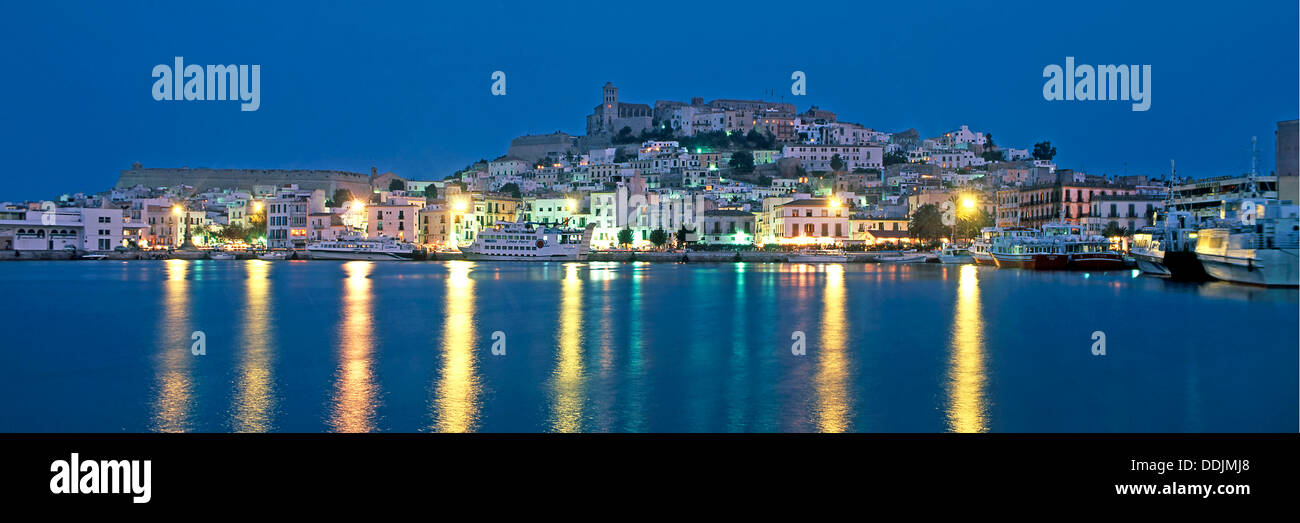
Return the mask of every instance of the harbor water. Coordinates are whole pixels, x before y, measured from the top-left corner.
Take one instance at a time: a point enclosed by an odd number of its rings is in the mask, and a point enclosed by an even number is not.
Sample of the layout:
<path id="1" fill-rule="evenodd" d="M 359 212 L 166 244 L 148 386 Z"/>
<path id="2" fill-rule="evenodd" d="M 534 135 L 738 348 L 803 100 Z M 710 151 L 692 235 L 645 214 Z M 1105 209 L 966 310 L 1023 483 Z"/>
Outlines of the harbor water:
<path id="1" fill-rule="evenodd" d="M 161 260 L 157 261 L 43 261 L 0 263 L 0 285 L 7 299 L 0 357 L 0 432 L 446 431 L 541 432 L 1294 432 L 1297 428 L 1297 290 L 1168 281 L 1127 270 L 1097 273 L 1028 271 L 968 265 L 911 264 L 382 262 Z"/>

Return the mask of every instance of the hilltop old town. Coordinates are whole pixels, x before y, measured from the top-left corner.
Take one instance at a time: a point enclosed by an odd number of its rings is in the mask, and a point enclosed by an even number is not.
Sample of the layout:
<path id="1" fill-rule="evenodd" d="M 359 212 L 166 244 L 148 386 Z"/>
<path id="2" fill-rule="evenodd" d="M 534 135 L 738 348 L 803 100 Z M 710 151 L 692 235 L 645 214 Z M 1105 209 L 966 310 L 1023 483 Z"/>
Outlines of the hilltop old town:
<path id="1" fill-rule="evenodd" d="M 844 120 L 832 110 L 812 106 L 801 112 L 791 103 L 727 99 L 632 103 L 621 100 L 617 86 L 606 82 L 580 137 L 561 132 L 516 137 L 500 156 L 434 176 L 390 172 L 240 168 L 145 167 L 138 163 L 121 172 L 113 188 L 97 193 L 78 192 L 47 200 L 0 203 L 0 258 L 53 257 L 93 253 L 122 257 L 189 249 L 299 250 L 308 244 L 354 235 L 409 242 L 429 252 L 454 252 L 470 244 L 479 232 L 502 221 L 543 223 L 578 229 L 593 223 L 592 250 L 659 250 L 686 245 L 703 250 L 780 250 L 814 246 L 859 250 L 893 249 L 975 236 L 982 227 L 1037 226 L 1061 221 L 1120 242 L 1153 222 L 1158 210 L 1168 207 L 1202 214 L 1218 212 L 1216 195 L 1230 193 L 1250 179 L 1270 198 L 1296 193 L 1297 121 L 1276 123 L 1276 173 L 1244 172 L 1197 179 L 1178 177 L 1175 170 L 1157 175 L 1095 174 L 1056 165 L 1056 147 L 1048 140 L 1030 144 L 997 143 L 992 133 L 962 125 L 930 137 L 910 129 L 889 133 Z"/>

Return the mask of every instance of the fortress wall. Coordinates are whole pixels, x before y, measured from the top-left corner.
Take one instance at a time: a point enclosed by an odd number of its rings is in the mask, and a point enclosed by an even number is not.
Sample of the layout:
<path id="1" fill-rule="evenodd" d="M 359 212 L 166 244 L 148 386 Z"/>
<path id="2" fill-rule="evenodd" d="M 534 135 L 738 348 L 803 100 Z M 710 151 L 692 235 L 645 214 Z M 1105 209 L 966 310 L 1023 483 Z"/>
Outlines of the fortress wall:
<path id="1" fill-rule="evenodd" d="M 301 188 L 308 190 L 322 189 L 328 196 L 341 187 L 355 194 L 366 194 L 371 191 L 369 175 L 344 171 L 322 170 L 196 169 L 142 168 L 122 170 L 115 188 L 129 188 L 138 185 L 150 187 L 189 185 L 197 191 L 225 188 L 252 190 L 255 185 L 273 185 L 296 184 Z"/>

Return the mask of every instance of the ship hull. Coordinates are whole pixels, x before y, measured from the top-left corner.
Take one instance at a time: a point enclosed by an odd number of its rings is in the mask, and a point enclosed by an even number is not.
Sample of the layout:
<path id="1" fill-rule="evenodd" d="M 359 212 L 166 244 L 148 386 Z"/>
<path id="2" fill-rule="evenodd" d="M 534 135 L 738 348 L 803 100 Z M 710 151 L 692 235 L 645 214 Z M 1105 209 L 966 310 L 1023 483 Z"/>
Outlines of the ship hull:
<path id="1" fill-rule="evenodd" d="M 1086 253 L 1073 255 L 1069 259 L 1067 267 L 1074 270 L 1114 270 L 1123 269 L 1125 265 L 1123 258 L 1119 253 Z"/>
<path id="2" fill-rule="evenodd" d="M 1209 275 L 1219 280 L 1265 286 L 1297 286 L 1300 278 L 1297 267 L 1297 252 L 1293 249 L 1260 249 L 1255 251 L 1255 258 L 1249 258 L 1207 254 L 1198 254 L 1199 259 L 1205 270 Z"/>
<path id="3" fill-rule="evenodd" d="M 1036 261 L 1035 256 L 1028 254 L 993 254 L 992 257 L 996 266 L 1000 269 L 1008 268 L 1023 269 L 1035 269 Z"/>
<path id="4" fill-rule="evenodd" d="M 323 251 L 315 251 L 309 250 L 309 256 L 314 260 L 332 260 L 355 261 L 408 261 L 412 259 L 412 253 L 370 252 Z"/>
<path id="5" fill-rule="evenodd" d="M 1211 278 L 1198 258 L 1195 252 L 1187 251 L 1166 252 L 1163 259 L 1163 266 L 1169 271 L 1171 279 L 1186 281 L 1204 281 Z"/>
<path id="6" fill-rule="evenodd" d="M 992 255 L 985 253 L 980 253 L 972 252 L 971 255 L 975 264 L 980 265 L 996 265 L 995 261 Z"/>
<path id="7" fill-rule="evenodd" d="M 585 261 L 587 257 L 585 254 L 571 253 L 559 253 L 547 255 L 538 255 L 534 256 L 520 255 L 511 255 L 489 254 L 466 252 L 463 259 L 475 261 L 508 261 L 531 262 L 566 261 Z"/>
<path id="8" fill-rule="evenodd" d="M 1069 262 L 1069 257 L 1064 254 L 1033 254 L 1034 264 L 1033 268 L 1036 270 L 1058 270 L 1067 269 Z"/>
<path id="9" fill-rule="evenodd" d="M 1134 259 L 1140 271 L 1146 274 L 1163 277 L 1168 277 L 1172 276 L 1172 272 L 1164 263 L 1164 255 L 1161 251 L 1149 252 L 1138 249 L 1133 249 L 1130 254 Z"/>

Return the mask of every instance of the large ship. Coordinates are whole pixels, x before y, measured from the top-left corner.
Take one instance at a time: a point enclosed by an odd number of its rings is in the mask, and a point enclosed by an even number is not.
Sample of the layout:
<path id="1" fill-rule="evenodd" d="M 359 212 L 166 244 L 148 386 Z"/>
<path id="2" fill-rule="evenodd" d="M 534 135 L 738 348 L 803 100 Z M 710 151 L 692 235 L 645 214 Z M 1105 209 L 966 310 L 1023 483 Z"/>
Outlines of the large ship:
<path id="1" fill-rule="evenodd" d="M 413 245 L 390 237 L 368 238 L 356 235 L 346 235 L 334 240 L 314 242 L 307 245 L 306 249 L 311 259 L 324 260 L 361 260 L 370 261 L 409 260 L 413 258 L 415 250 Z"/>
<path id="2" fill-rule="evenodd" d="M 1040 270 L 1106 270 L 1123 268 L 1124 264 L 1123 256 L 1111 248 L 1109 241 L 1102 237 L 1083 234 L 1081 226 L 1068 224 L 1048 224 L 1043 227 L 1041 234 L 1032 236 L 1004 236 L 993 240 L 990 251 L 998 268 L 1016 268 Z"/>
<path id="3" fill-rule="evenodd" d="M 545 261 L 582 261 L 587 259 L 595 227 L 595 223 L 590 223 L 583 229 L 568 229 L 527 222 L 510 222 L 498 221 L 494 227 L 481 231 L 470 245 L 463 250 L 466 260 Z"/>
<path id="4" fill-rule="evenodd" d="M 1289 202 L 1261 199 L 1244 199 L 1234 202 L 1225 202 L 1224 216 L 1236 216 L 1240 211 L 1252 209 L 1251 218 L 1198 231 L 1195 250 L 1197 257 L 1209 275 L 1220 280 L 1270 286 L 1297 286 L 1300 281 L 1298 258 L 1300 254 L 1300 222 L 1297 218 L 1299 207 Z"/>

